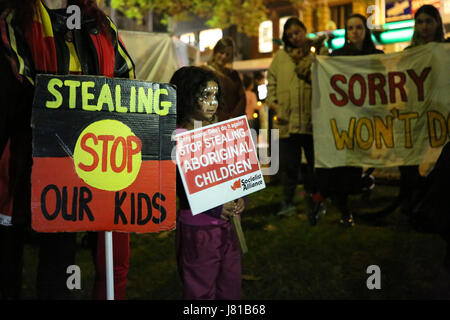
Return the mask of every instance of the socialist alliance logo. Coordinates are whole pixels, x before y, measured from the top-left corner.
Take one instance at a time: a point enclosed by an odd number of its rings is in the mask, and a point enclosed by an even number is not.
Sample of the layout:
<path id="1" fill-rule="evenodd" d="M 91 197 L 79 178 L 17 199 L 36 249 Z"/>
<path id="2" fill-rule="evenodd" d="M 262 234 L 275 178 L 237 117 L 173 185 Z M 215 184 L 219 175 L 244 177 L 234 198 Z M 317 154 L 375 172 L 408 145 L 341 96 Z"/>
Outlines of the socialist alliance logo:
<path id="1" fill-rule="evenodd" d="M 236 189 L 241 188 L 241 181 L 242 180 L 238 179 L 232 184 L 231 188 L 233 191 L 238 190 Z"/>

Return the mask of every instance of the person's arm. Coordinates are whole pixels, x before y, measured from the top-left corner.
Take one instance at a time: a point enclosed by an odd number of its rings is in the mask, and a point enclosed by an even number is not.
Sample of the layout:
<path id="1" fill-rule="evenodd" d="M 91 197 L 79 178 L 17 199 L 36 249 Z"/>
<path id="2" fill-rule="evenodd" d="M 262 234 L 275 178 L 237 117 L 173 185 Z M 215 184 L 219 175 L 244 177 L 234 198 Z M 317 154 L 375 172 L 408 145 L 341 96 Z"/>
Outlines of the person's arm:
<path id="1" fill-rule="evenodd" d="M 278 100 L 276 95 L 277 89 L 277 63 L 278 59 L 276 54 L 268 70 L 267 75 L 268 84 L 267 85 L 267 97 L 265 102 L 269 107 L 274 109 L 276 110 Z"/>
<path id="2" fill-rule="evenodd" d="M 263 106 L 263 104 L 262 103 L 258 105 L 258 99 L 256 93 L 255 94 L 252 90 L 251 94 L 251 98 L 250 98 L 252 102 L 251 103 L 255 111 L 256 110 L 261 110 Z"/>
<path id="3" fill-rule="evenodd" d="M 244 87 L 238 73 L 236 73 L 238 72 L 233 70 L 230 77 L 233 81 L 236 89 L 236 93 L 238 97 L 237 103 L 236 104 L 233 109 L 234 110 L 230 110 L 230 118 L 234 118 L 246 114 L 246 97 Z"/>
<path id="4" fill-rule="evenodd" d="M 109 19 L 114 39 L 115 63 L 114 73 L 114 77 L 120 78 L 124 78 L 135 79 L 135 68 L 134 63 L 131 57 L 128 53 L 121 39 L 117 29 L 113 22 Z"/>
<path id="5" fill-rule="evenodd" d="M 244 198 L 240 198 L 233 201 L 232 201 L 225 203 L 222 207 L 221 218 L 225 220 L 229 220 L 230 217 L 239 215 L 244 211 L 245 207 L 245 202 Z"/>
<path id="6" fill-rule="evenodd" d="M 17 84 L 17 80 L 15 79 L 10 71 L 11 69 L 7 60 L 0 46 L 0 70 L 2 70 L 0 77 L 0 144 L 0 159 L 8 141 L 10 137 L 11 127 L 9 127 L 13 125 L 13 113 L 15 109 L 10 103 L 12 97 L 14 97 L 16 90 L 14 86 Z"/>

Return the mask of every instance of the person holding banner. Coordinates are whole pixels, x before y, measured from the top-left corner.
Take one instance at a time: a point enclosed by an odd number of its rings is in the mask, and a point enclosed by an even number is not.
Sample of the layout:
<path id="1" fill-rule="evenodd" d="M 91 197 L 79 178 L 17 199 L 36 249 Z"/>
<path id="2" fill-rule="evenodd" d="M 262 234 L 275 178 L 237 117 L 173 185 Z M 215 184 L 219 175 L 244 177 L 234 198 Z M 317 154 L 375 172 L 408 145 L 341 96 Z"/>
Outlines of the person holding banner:
<path id="1" fill-rule="evenodd" d="M 432 170 L 425 177 L 421 176 L 418 165 L 414 166 L 400 166 L 400 194 L 401 208 L 402 212 L 408 216 L 413 227 L 419 231 L 429 232 L 439 234 L 446 244 L 446 250 L 443 263 L 446 270 L 450 273 L 450 217 L 448 213 L 450 208 L 450 203 L 448 198 L 450 166 L 450 144 L 448 141 L 443 148 L 439 157 Z M 410 46 L 405 49 L 405 50 L 432 42 L 448 42 L 449 39 L 445 40 L 443 23 L 439 11 L 432 5 L 423 5 L 416 12 L 414 18 L 415 22 L 413 35 Z"/>
<path id="2" fill-rule="evenodd" d="M 97 6 L 95 0 L 33 0 L 19 1 L 4 1 L 4 9 L 0 18 L 1 43 L 0 48 L 1 75 L 0 79 L 2 88 L 0 98 L 3 104 L 0 110 L 0 157 L 3 152 L 6 142 L 10 139 L 10 175 L 8 183 L 14 196 L 12 222 L 14 226 L 30 226 L 30 178 L 32 162 L 32 140 L 30 122 L 36 74 L 51 74 L 100 75 L 110 77 L 134 78 L 134 65 L 119 38 L 115 25 Z M 70 299 L 70 291 L 67 287 L 67 267 L 75 264 L 76 233 L 38 233 L 40 247 L 37 280 L 37 293 L 39 299 Z M 114 233 L 114 262 L 116 299 L 124 299 L 129 261 L 129 235 L 125 233 Z M 96 277 L 94 299 L 106 299 L 106 283 L 104 246 L 101 242 L 104 237 L 99 235 L 95 250 Z M 77 6 L 81 11 L 80 26 L 72 26 L 69 22 L 71 15 L 66 11 L 69 4 Z M 10 244 L 18 247 L 23 252 L 24 239 L 21 237 Z M 16 269 L 21 274 L 22 265 L 17 264 Z M 20 280 L 15 286 L 21 287 Z"/>
<path id="3" fill-rule="evenodd" d="M 214 71 L 218 77 L 222 88 L 225 92 L 224 97 L 223 107 L 219 109 L 217 116 L 218 116 L 218 121 L 221 121 L 234 118 L 245 114 L 246 110 L 246 98 L 243 85 L 240 77 L 237 71 L 234 70 L 227 67 L 228 64 L 232 63 L 234 54 L 234 43 L 231 37 L 225 37 L 218 41 L 214 47 L 212 57 L 208 62 L 206 67 Z"/>
<path id="4" fill-rule="evenodd" d="M 419 8 L 415 14 L 414 19 L 415 20 L 414 31 L 411 42 L 411 45 L 408 47 L 406 49 L 431 42 L 444 42 L 444 31 L 442 19 L 438 9 L 432 5 L 424 5 Z"/>
<path id="5" fill-rule="evenodd" d="M 243 212 L 245 205 L 244 199 L 240 198 L 196 215 L 192 214 L 179 172 L 177 170 L 177 192 L 179 199 L 179 209 L 177 213 L 176 244 L 176 251 L 178 268 L 183 286 L 183 298 L 188 299 L 237 300 L 241 299 L 241 254 L 238 242 L 230 221 L 231 216 L 239 215 Z M 204 125 L 217 122 L 217 113 L 222 105 L 223 93 L 218 76 L 213 72 L 204 68 L 196 67 L 184 67 L 175 72 L 170 82 L 177 86 L 177 134 L 194 128 L 194 122 L 200 122 Z"/>
<path id="6" fill-rule="evenodd" d="M 450 207 L 450 199 L 447 192 L 450 190 L 450 181 L 448 178 L 450 175 L 450 142 L 447 142 L 443 148 L 440 155 L 431 171 L 422 179 L 420 184 L 413 190 L 410 207 L 411 208 L 410 221 L 412 225 L 417 231 L 438 234 L 446 242 L 446 250 L 443 263 L 445 269 L 450 273 L 450 217 L 449 213 Z"/>
<path id="7" fill-rule="evenodd" d="M 444 32 L 442 19 L 438 10 L 432 5 L 424 5 L 419 8 L 415 14 L 414 19 L 415 20 L 414 31 L 410 45 L 405 50 L 432 42 L 444 42 Z M 415 189 L 419 188 L 424 179 L 420 174 L 418 165 L 413 165 L 409 166 L 399 166 L 400 178 L 400 189 L 399 198 L 401 205 L 401 210 L 405 215 L 410 216 L 411 211 L 412 197 Z"/>
<path id="8" fill-rule="evenodd" d="M 367 189 L 373 187 L 373 178 L 368 174 L 363 174 L 362 167 L 345 166 L 347 167 L 325 168 L 316 168 L 316 173 L 321 193 L 325 196 L 329 196 L 334 197 L 335 203 L 341 214 L 340 223 L 346 226 L 353 226 L 355 222 L 349 206 L 348 195 L 355 193 L 360 193 L 363 189 Z M 371 37 L 371 33 L 367 26 L 367 21 L 365 17 L 359 14 L 353 14 L 345 21 L 345 43 L 343 47 L 332 52 L 331 56 L 349 56 L 375 54 L 383 54 L 384 52 L 376 48 Z"/>
<path id="9" fill-rule="evenodd" d="M 299 65 L 304 65 L 309 56 L 312 44 L 306 37 L 306 26 L 297 18 L 293 17 L 287 20 L 284 26 L 283 35 L 284 48 L 280 49 L 274 57 L 268 71 L 268 93 L 266 101 L 267 105 L 276 112 L 276 120 L 273 127 L 279 130 L 281 180 L 283 187 L 283 196 L 281 208 L 277 214 L 282 216 L 294 214 L 296 210 L 293 201 L 298 179 L 298 174 L 301 163 L 302 149 L 306 157 L 307 165 L 303 173 L 305 192 L 306 190 L 309 209 L 310 224 L 315 224 L 315 213 L 322 203 L 322 199 L 316 188 L 314 174 L 314 158 L 311 111 L 311 83 L 299 75 L 298 70 Z"/>

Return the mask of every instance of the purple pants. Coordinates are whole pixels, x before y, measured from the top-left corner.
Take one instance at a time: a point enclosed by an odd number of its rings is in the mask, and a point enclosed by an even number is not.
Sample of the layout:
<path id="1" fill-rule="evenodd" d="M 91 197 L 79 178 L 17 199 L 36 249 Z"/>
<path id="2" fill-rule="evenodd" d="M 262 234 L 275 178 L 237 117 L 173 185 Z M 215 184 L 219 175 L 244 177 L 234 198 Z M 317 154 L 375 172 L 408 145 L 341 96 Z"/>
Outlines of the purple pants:
<path id="1" fill-rule="evenodd" d="M 231 223 L 227 223 L 219 225 L 195 226 L 177 223 L 177 257 L 178 267 L 183 284 L 183 297 L 187 300 L 241 300 L 241 254 L 237 240 L 232 227 Z"/>

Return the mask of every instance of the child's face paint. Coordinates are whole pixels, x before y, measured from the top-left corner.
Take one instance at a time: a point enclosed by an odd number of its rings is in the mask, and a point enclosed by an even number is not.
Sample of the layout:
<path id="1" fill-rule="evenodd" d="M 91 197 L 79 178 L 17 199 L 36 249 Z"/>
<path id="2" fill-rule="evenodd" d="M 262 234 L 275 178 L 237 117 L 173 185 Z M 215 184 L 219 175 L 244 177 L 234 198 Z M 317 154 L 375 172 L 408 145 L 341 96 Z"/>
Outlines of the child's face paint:
<path id="1" fill-rule="evenodd" d="M 214 81 L 208 81 L 206 86 L 201 93 L 198 101 L 200 108 L 199 112 L 201 116 L 204 120 L 208 120 L 212 119 L 216 112 L 218 107 L 218 101 L 217 97 L 219 88 L 217 83 Z"/>

